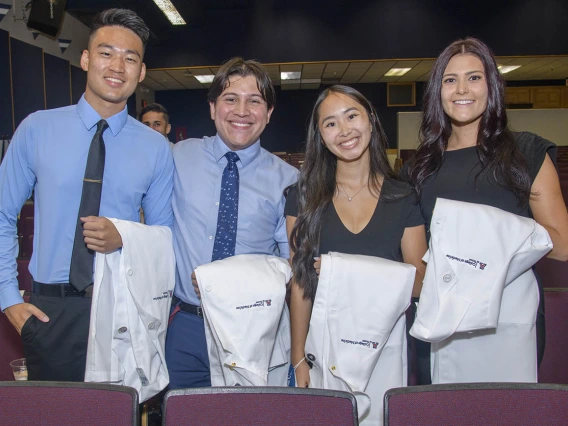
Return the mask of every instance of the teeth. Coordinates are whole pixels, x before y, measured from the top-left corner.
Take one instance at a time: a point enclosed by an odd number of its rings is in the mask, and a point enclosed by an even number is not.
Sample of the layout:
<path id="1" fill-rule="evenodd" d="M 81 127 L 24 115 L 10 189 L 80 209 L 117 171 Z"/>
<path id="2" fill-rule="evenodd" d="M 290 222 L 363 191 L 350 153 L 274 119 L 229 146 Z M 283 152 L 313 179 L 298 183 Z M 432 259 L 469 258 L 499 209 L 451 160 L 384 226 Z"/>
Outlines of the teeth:
<path id="1" fill-rule="evenodd" d="M 473 103 L 473 101 L 471 100 L 458 100 L 456 101 L 453 102 L 460 105 L 465 105 Z"/>
<path id="2" fill-rule="evenodd" d="M 232 122 L 230 123 L 238 127 L 247 127 L 251 125 L 250 123 L 244 123 Z"/>
<path id="3" fill-rule="evenodd" d="M 354 138 L 350 140 L 342 143 L 341 142 L 340 146 L 345 147 L 350 147 L 354 145 L 356 143 L 357 139 L 358 138 Z"/>
<path id="4" fill-rule="evenodd" d="M 122 83 L 122 80 L 117 79 L 113 78 L 106 77 L 108 78 L 105 78 L 109 81 L 117 83 Z"/>

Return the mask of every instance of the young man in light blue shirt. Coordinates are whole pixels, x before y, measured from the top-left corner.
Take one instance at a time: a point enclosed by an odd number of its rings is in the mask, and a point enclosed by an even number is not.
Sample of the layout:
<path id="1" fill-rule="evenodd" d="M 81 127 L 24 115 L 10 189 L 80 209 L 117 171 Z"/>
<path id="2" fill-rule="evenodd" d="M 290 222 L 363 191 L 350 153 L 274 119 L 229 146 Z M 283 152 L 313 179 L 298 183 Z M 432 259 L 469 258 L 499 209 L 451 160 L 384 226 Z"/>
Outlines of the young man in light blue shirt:
<path id="1" fill-rule="evenodd" d="M 123 9 L 109 9 L 95 17 L 88 45 L 81 58 L 81 66 L 87 73 L 87 90 L 77 105 L 32 113 L 19 125 L 0 170 L 0 307 L 22 336 L 30 380 L 84 381 L 91 301 L 89 288 L 79 291 L 70 278 L 70 267 L 83 189 L 91 143 L 98 127 L 106 128 L 102 134 L 105 150 L 103 179 L 97 181 L 101 186 L 99 215 L 79 218 L 83 226 L 84 243 L 90 251 L 108 253 L 123 247 L 120 235 L 108 217 L 139 222 L 140 207 L 144 208 L 147 224 L 172 226 L 171 200 L 173 165 L 170 148 L 164 138 L 128 115 L 125 102 L 145 75 L 143 56 L 149 30 L 141 19 L 132 11 Z M 29 304 L 24 302 L 18 290 L 16 267 L 17 246 L 16 231 L 17 214 L 33 190 L 35 215 L 33 253 L 30 263 L 30 271 L 33 278 L 33 294 Z"/>
<path id="2" fill-rule="evenodd" d="M 216 75 L 208 94 L 211 117 L 215 122 L 217 136 L 200 139 L 190 139 L 176 143 L 173 151 L 175 165 L 173 206 L 174 214 L 174 244 L 177 266 L 176 283 L 173 308 L 175 312 L 169 328 L 166 344 L 166 358 L 170 375 L 170 388 L 211 386 L 203 317 L 193 271 L 198 266 L 212 261 L 217 232 L 219 211 L 222 200 L 222 178 L 230 156 L 237 154 L 238 184 L 238 219 L 236 223 L 236 241 L 231 254 L 275 254 L 288 259 L 289 254 L 283 210 L 285 201 L 284 189 L 297 181 L 298 170 L 260 147 L 260 137 L 269 121 L 274 108 L 275 93 L 268 74 L 259 63 L 236 58 L 224 64 Z"/>

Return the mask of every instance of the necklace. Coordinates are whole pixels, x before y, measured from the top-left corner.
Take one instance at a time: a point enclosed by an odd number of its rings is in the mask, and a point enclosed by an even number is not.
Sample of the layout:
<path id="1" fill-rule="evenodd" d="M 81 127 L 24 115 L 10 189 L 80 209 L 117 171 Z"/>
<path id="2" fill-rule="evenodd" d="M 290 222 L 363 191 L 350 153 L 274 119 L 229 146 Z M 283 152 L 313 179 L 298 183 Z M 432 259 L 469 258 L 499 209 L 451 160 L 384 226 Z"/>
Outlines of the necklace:
<path id="1" fill-rule="evenodd" d="M 354 195 L 350 196 L 348 194 L 345 189 L 343 185 L 339 183 L 337 184 L 339 185 L 346 196 L 348 200 L 348 201 L 352 201 L 352 199 L 356 197 L 368 184 L 368 180 Z"/>

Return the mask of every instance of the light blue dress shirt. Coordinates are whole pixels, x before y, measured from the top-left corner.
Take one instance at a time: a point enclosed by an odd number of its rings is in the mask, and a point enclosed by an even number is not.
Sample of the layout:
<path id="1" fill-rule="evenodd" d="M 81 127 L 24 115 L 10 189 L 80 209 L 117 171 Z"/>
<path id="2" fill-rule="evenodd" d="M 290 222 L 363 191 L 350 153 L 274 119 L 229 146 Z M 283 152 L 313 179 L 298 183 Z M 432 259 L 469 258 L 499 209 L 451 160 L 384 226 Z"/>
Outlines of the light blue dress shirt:
<path id="1" fill-rule="evenodd" d="M 83 97 L 77 105 L 33 113 L 22 122 L 15 133 L 7 153 L 0 167 L 0 306 L 1 310 L 23 301 L 18 290 L 16 259 L 18 251 L 16 224 L 21 207 L 34 191 L 34 233 L 33 250 L 29 270 L 34 280 L 45 283 L 65 283 L 69 281 L 69 268 L 88 152 L 100 116 Z M 173 218 L 171 207 L 173 164 L 170 146 L 163 136 L 129 116 L 126 108 L 106 120 L 110 126 L 104 133 L 106 156 L 100 210 L 100 216 L 139 222 L 139 211 L 143 206 L 146 224 L 172 226 Z"/>
<path id="2" fill-rule="evenodd" d="M 222 174 L 228 160 L 223 156 L 230 150 L 218 136 L 199 139 L 189 139 L 176 143 L 173 152 L 175 167 L 173 204 L 174 218 L 174 244 L 177 266 L 175 294 L 183 301 L 196 305 L 200 304 L 192 285 L 191 274 L 196 267 L 211 262 L 213 248 L 217 225 Z M 298 177 L 298 170 L 262 148 L 259 141 L 244 150 L 236 151 L 239 157 L 237 164 L 239 172 L 239 198 L 237 232 L 235 254 L 274 254 L 288 259 L 289 255 L 284 213 L 285 198 L 283 192 L 286 187 L 296 182 Z"/>

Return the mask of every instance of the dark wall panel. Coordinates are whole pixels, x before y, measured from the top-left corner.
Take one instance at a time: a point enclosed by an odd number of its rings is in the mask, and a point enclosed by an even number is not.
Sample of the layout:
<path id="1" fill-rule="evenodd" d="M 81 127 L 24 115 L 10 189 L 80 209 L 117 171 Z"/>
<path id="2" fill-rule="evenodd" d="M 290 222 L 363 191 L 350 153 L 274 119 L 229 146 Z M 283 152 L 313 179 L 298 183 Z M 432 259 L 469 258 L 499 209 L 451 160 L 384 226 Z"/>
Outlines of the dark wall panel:
<path id="1" fill-rule="evenodd" d="M 85 91 L 86 85 L 86 72 L 82 70 L 82 68 L 74 66 L 71 66 L 71 80 L 72 100 L 72 104 L 76 104 L 79 100 Z"/>
<path id="2" fill-rule="evenodd" d="M 13 132 L 12 113 L 12 101 L 10 75 L 9 38 L 9 32 L 0 29 L 0 136 L 6 135 L 11 136 Z"/>
<path id="3" fill-rule="evenodd" d="M 207 9 L 199 26 L 190 26 L 186 29 L 172 28 L 169 37 L 164 36 L 148 48 L 145 60 L 149 68 L 209 65 L 217 65 L 234 56 L 257 59 L 265 63 L 275 62 L 318 61 L 397 58 L 435 58 L 448 44 L 457 39 L 472 36 L 482 39 L 500 56 L 565 54 L 568 43 L 567 19 L 568 13 L 568 0 L 478 0 L 473 4 L 448 0 L 361 0 L 352 4 L 343 0 L 328 0 L 322 2 L 299 0 L 264 0 L 249 3 L 252 7 L 229 10 Z M 182 47 L 188 40 L 200 40 L 186 49 Z"/>
<path id="4" fill-rule="evenodd" d="M 15 124 L 16 128 L 24 118 L 35 111 L 45 109 L 42 49 L 31 45 L 13 38 L 11 38 L 11 50 L 12 72 L 14 103 L 14 110 Z"/>
<path id="5" fill-rule="evenodd" d="M 70 105 L 71 99 L 70 77 L 68 61 L 49 54 L 44 54 L 45 77 L 46 89 L 46 105 L 48 109 Z"/>

